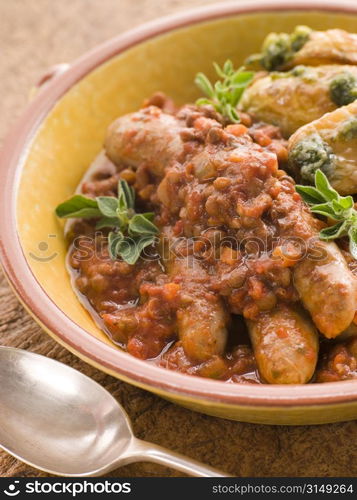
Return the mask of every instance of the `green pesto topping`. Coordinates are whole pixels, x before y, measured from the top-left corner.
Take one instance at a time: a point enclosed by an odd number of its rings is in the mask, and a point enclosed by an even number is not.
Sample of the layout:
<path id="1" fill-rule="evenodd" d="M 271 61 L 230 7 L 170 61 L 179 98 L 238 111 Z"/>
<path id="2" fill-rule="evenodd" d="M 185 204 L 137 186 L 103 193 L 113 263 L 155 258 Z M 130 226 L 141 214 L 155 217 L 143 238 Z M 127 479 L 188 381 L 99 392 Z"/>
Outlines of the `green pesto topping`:
<path id="1" fill-rule="evenodd" d="M 291 48 L 294 52 L 298 52 L 305 44 L 308 40 L 309 40 L 312 29 L 308 27 L 303 25 L 300 25 L 295 28 L 294 32 L 290 35 L 291 44 Z"/>
<path id="2" fill-rule="evenodd" d="M 247 63 L 252 63 L 258 61 L 266 70 L 271 71 L 279 68 L 293 58 L 294 54 L 300 50 L 308 40 L 312 30 L 305 26 L 297 26 L 292 34 L 283 33 L 270 33 L 266 38 L 263 44 L 261 54 L 256 54 L 247 59 Z"/>
<path id="3" fill-rule="evenodd" d="M 303 65 L 299 65 L 288 71 L 283 72 L 275 71 L 270 74 L 271 79 L 274 80 L 283 78 L 296 77 L 302 77 L 306 75 L 307 71 L 307 67 Z"/>
<path id="4" fill-rule="evenodd" d="M 311 183 L 314 181 L 315 173 L 319 168 L 328 176 L 334 166 L 334 156 L 332 150 L 328 144 L 324 142 L 318 134 L 312 134 L 295 145 L 289 154 L 289 166 L 294 172 L 298 172 L 302 180 Z"/>
<path id="5" fill-rule="evenodd" d="M 316 83 L 318 79 L 318 74 L 315 67 L 308 67 L 303 65 L 299 65 L 288 71 L 275 71 L 270 73 L 270 77 L 272 81 L 280 79 L 289 78 L 293 77 L 294 78 L 299 78 L 303 81 L 307 83 Z"/>
<path id="6" fill-rule="evenodd" d="M 343 123 L 338 133 L 337 140 L 348 141 L 350 141 L 357 138 L 357 117 L 353 117 L 343 122 Z"/>
<path id="7" fill-rule="evenodd" d="M 337 106 L 341 106 L 349 104 L 354 101 L 357 97 L 357 80 L 352 74 L 348 72 L 344 72 L 337 75 L 331 80 L 330 85 L 330 93 L 331 99 Z"/>

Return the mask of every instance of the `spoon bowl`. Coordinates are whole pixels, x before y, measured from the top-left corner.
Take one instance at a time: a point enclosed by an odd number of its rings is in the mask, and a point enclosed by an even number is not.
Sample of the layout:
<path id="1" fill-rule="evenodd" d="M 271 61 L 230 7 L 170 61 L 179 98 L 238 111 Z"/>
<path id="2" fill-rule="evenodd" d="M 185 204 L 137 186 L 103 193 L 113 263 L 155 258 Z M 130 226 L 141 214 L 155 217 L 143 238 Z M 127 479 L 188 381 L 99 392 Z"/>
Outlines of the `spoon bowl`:
<path id="1" fill-rule="evenodd" d="M 15 348 L 0 347 L 0 447 L 20 460 L 38 469 L 61 476 L 98 476 L 133 461 L 150 461 L 170 466 L 188 474 L 202 476 L 226 476 L 223 473 L 177 454 L 135 438 L 127 414 L 119 403 L 101 386 L 88 377 L 70 367 L 49 358 Z"/>

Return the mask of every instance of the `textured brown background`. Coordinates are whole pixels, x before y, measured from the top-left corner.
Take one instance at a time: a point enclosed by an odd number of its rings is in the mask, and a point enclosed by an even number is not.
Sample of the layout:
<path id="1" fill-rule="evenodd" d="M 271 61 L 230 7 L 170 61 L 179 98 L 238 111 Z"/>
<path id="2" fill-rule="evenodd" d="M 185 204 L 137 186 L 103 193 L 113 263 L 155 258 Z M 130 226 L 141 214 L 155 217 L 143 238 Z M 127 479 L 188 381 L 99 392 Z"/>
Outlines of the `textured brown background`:
<path id="1" fill-rule="evenodd" d="M 171 448 L 239 476 L 356 476 L 357 472 L 357 422 L 330 425 L 303 427 L 273 427 L 233 422 L 202 415 L 181 408 L 103 374 L 79 360 L 58 345 L 43 332 L 23 309 L 0 274 L 0 343 L 41 353 L 67 363 L 90 376 L 107 388 L 124 406 L 132 419 L 136 435 L 141 438 Z M 20 114 L 26 104 L 29 88 L 47 68 L 54 63 L 72 60 L 104 40 L 150 19 L 198 5 L 213 3 L 207 0 L 0 0 L 0 93 L 1 99 L 0 136 L 2 140 L 6 132 Z M 156 465 L 139 463 L 124 467 L 111 475 L 115 476 L 175 476 L 175 472 Z M 0 476 L 35 476 L 41 474 L 0 451 Z"/>

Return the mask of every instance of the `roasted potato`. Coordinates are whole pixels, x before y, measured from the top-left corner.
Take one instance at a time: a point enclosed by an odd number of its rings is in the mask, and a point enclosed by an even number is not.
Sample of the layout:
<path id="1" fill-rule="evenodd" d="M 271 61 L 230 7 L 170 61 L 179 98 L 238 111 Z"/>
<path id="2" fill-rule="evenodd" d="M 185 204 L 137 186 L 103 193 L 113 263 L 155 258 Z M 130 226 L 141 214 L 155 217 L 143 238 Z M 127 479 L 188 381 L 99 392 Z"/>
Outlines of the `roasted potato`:
<path id="1" fill-rule="evenodd" d="M 320 118 L 302 127 L 291 136 L 288 144 L 289 156 L 289 168 L 296 177 L 307 183 L 313 183 L 315 171 L 320 168 L 327 176 L 331 185 L 342 195 L 357 193 L 357 100 L 352 103 L 326 114 Z"/>
<path id="2" fill-rule="evenodd" d="M 323 64 L 344 64 L 357 65 L 357 35 L 338 29 L 333 29 L 325 31 L 315 31 L 305 26 L 297 26 L 292 34 L 283 33 L 270 33 L 263 42 L 262 51 L 260 54 L 253 55 L 247 62 L 259 61 L 262 67 L 269 71 L 276 70 L 286 70 L 299 65 L 304 65 L 317 66 Z"/>
<path id="3" fill-rule="evenodd" d="M 288 72 L 275 72 L 261 77 L 257 77 L 243 95 L 240 105 L 240 109 L 253 115 L 256 119 L 279 126 L 284 136 L 288 137 L 295 132 L 298 128 L 319 118 L 324 114 L 333 111 L 338 107 L 353 102 L 357 96 L 357 66 L 325 65 L 316 67 L 299 66 Z"/>

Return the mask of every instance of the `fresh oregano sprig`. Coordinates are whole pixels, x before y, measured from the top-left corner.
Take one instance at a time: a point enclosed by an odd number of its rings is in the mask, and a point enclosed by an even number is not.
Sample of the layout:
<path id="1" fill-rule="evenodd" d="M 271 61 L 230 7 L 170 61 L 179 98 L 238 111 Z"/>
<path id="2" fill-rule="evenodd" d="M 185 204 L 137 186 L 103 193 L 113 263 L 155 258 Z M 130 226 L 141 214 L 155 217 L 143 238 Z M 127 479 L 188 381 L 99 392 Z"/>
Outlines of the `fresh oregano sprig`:
<path id="1" fill-rule="evenodd" d="M 135 264 L 144 248 L 152 244 L 158 231 L 158 229 L 153 222 L 154 214 L 150 212 L 141 214 L 136 213 L 135 208 L 135 191 L 126 181 L 121 179 L 118 184 L 118 197 L 104 196 L 99 196 L 94 199 L 78 194 L 73 196 L 68 200 L 57 206 L 56 211 L 57 216 L 61 218 L 98 218 L 95 229 L 112 228 L 108 235 L 108 248 L 110 257 L 114 260 L 120 257 L 129 264 Z"/>
<path id="2" fill-rule="evenodd" d="M 322 229 L 319 234 L 320 239 L 325 240 L 333 240 L 345 236 L 349 236 L 349 248 L 352 256 L 357 260 L 357 212 L 354 207 L 354 201 L 352 196 L 340 196 L 338 192 L 330 185 L 328 179 L 322 171 L 318 169 L 315 174 L 315 186 L 296 185 L 295 189 L 309 206 L 312 212 L 336 221 L 334 225 Z"/>
<path id="3" fill-rule="evenodd" d="M 214 67 L 221 80 L 216 81 L 213 86 L 206 75 L 200 72 L 195 76 L 195 83 L 203 93 L 207 95 L 207 98 L 200 98 L 195 103 L 199 106 L 209 104 L 213 106 L 220 113 L 234 123 L 238 123 L 240 119 L 236 109 L 244 91 L 253 78 L 255 72 L 249 71 L 245 71 L 244 67 L 241 67 L 237 70 L 234 69 L 232 61 L 227 60 L 221 68 L 218 64 L 214 63 Z"/>

